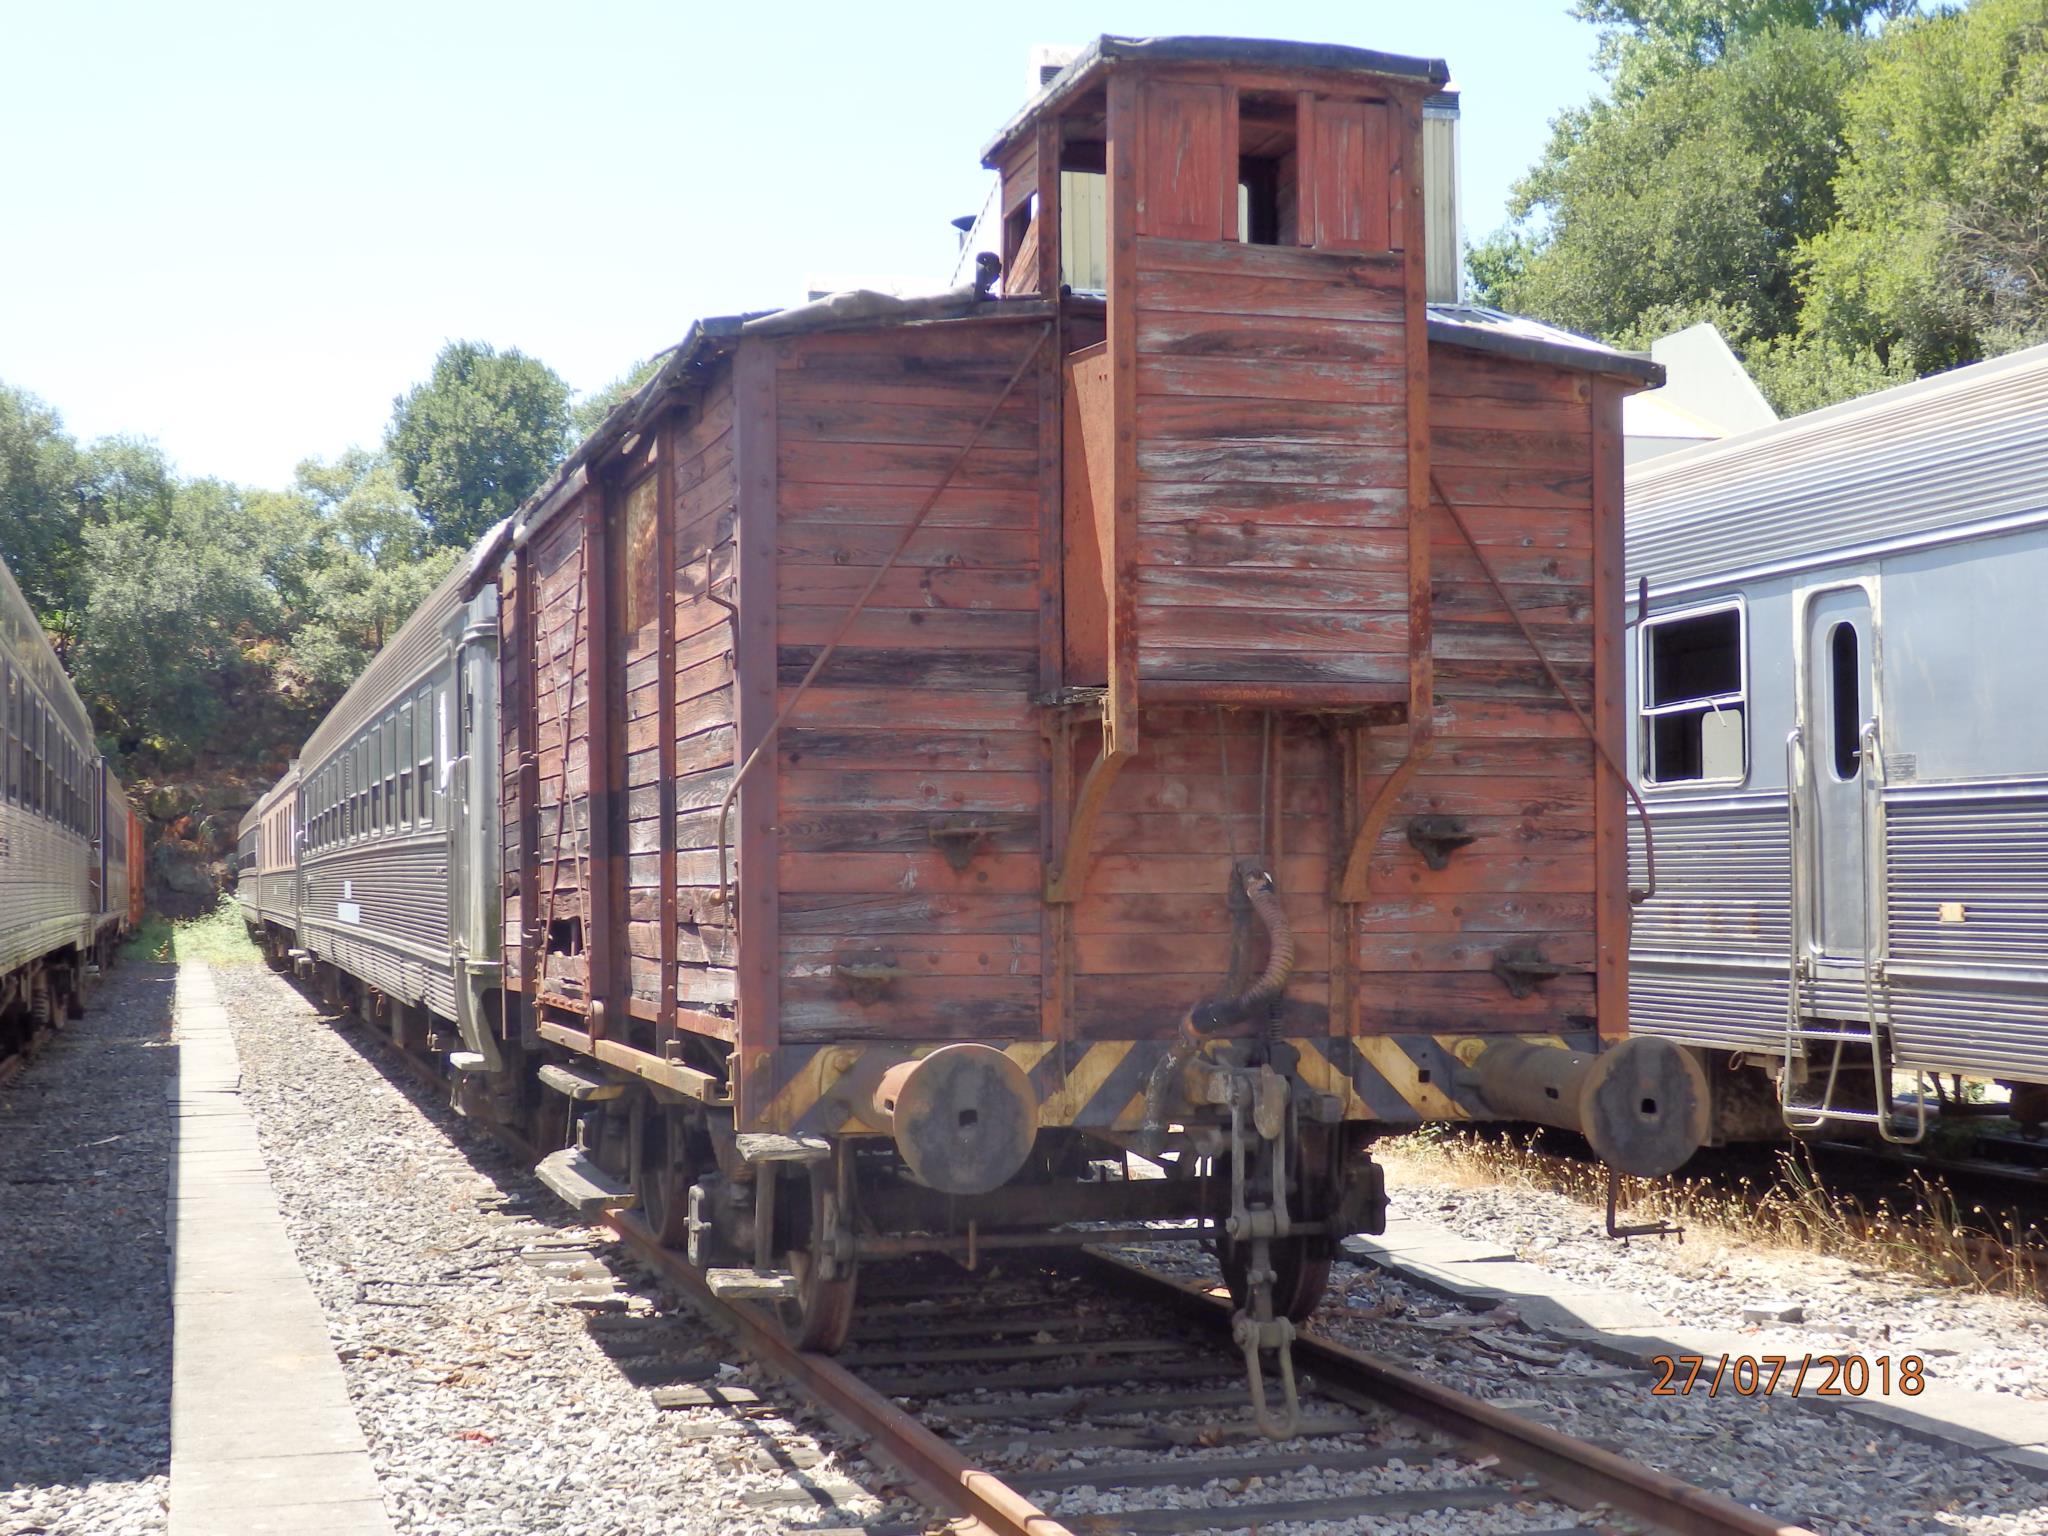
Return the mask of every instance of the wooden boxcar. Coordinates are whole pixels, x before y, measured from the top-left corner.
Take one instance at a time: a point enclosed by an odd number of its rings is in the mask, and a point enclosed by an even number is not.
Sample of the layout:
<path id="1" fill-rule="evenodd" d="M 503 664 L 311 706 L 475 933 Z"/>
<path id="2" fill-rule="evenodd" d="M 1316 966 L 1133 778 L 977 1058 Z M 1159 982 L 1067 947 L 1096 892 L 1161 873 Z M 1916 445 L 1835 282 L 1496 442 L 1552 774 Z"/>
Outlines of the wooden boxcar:
<path id="1" fill-rule="evenodd" d="M 1653 363 L 1492 312 L 1424 300 L 1422 101 L 1446 79 L 1442 63 L 1298 44 L 1102 38 L 1060 75 L 986 151 L 1001 182 L 1001 288 L 914 302 L 848 294 L 778 314 L 703 321 L 478 559 L 472 580 L 499 603 L 505 1059 L 501 1105 L 533 1062 L 583 1134 L 543 1172 L 581 1205 L 637 1196 L 654 1226 L 705 1262 L 792 1299 L 804 1339 L 843 1338 L 860 1259 L 921 1249 L 963 1253 L 1058 1240 L 1061 1224 L 1202 1217 L 1264 1345 L 1315 1303 L 1337 1235 L 1377 1227 L 1382 1200 L 1369 1140 L 1430 1119 L 1537 1118 L 1580 1127 L 1619 1165 L 1661 1172 L 1688 1154 L 1704 1127 L 1704 1084 L 1682 1051 L 1624 1047 L 1628 912 L 1619 401 L 1659 375 Z M 1071 292 L 1059 268 L 1062 171 L 1107 177 L 1107 293 Z M 1155 1153 L 1184 1178 L 1089 1178 L 1093 1149 Z"/>

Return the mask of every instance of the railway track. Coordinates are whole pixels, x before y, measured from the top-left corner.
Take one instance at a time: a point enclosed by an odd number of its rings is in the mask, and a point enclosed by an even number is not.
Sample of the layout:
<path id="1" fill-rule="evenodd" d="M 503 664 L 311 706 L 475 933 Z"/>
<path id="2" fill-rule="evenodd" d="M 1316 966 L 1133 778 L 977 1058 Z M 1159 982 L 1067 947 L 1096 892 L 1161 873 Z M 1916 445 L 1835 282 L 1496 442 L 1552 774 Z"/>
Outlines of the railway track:
<path id="1" fill-rule="evenodd" d="M 657 1273 L 749 1346 L 758 1358 L 842 1421 L 879 1456 L 909 1474 L 923 1500 L 993 1536 L 1090 1536 L 1094 1533 L 1194 1533 L 1468 1511 L 1467 1519 L 1499 1514 L 1503 1530 L 1557 1532 L 1613 1529 L 1617 1514 L 1645 1529 L 1709 1536 L 1799 1536 L 1799 1529 L 1596 1446 L 1433 1383 L 1390 1362 L 1311 1336 L 1296 1343 L 1304 1378 L 1299 1433 L 1283 1442 L 1265 1438 L 1250 1415 L 1226 1303 L 1202 1288 L 1105 1254 L 1082 1250 L 1066 1266 L 981 1278 L 931 1265 L 906 1265 L 867 1288 L 854 1341 L 839 1359 L 790 1349 L 776 1320 L 758 1306 L 713 1298 L 695 1270 L 627 1214 L 606 1223 Z"/>
<path id="2" fill-rule="evenodd" d="M 897 1469 L 954 1536 L 1188 1536 L 1320 1522 L 1384 1522 L 1460 1510 L 1461 1527 L 1561 1536 L 1636 1530 L 1687 1536 L 1811 1536 L 1810 1532 L 1349 1347 L 1304 1333 L 1293 1351 L 1302 1379 L 1298 1432 L 1279 1442 L 1262 1434 L 1251 1412 L 1226 1300 L 1203 1287 L 1085 1247 L 975 1275 L 935 1258 L 902 1260 L 865 1276 L 853 1342 L 835 1358 L 794 1349 L 770 1309 L 712 1295 L 700 1273 L 627 1211 L 602 1221 L 651 1272 L 844 1429 L 865 1452 Z M 425 1085 L 446 1089 L 441 1065 L 373 1027 L 365 1031 Z M 529 1162 L 539 1152 L 506 1127 L 485 1128 Z"/>

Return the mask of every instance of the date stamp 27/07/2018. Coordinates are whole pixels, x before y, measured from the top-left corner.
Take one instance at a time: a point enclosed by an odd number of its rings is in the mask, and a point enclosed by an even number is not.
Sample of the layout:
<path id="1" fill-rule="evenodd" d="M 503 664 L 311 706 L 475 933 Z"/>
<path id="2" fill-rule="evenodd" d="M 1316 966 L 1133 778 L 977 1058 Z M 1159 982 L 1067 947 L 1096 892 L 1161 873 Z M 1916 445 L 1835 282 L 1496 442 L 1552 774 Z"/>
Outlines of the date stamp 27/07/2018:
<path id="1" fill-rule="evenodd" d="M 1651 1396 L 1680 1396 L 1700 1392 L 1712 1398 L 1727 1393 L 1740 1397 L 1812 1395 L 1817 1397 L 1918 1396 L 1926 1387 L 1925 1361 L 1919 1355 L 1758 1355 L 1657 1355 L 1649 1361 L 1659 1377 L 1651 1388 Z"/>

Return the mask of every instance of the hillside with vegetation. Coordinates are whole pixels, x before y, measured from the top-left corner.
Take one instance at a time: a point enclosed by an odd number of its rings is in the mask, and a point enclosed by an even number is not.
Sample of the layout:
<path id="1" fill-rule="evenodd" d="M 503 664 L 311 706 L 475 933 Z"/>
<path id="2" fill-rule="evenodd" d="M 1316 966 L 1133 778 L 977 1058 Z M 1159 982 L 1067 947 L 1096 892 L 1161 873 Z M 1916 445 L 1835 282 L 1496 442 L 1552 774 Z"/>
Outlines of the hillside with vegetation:
<path id="1" fill-rule="evenodd" d="M 577 437 L 644 377 L 646 364 L 580 403 L 554 369 L 518 351 L 456 341 L 438 355 L 429 378 L 397 398 L 381 445 L 300 463 L 288 487 L 264 490 L 180 475 L 157 444 L 135 437 L 76 442 L 51 404 L 0 380 L 0 550 L 92 711 L 105 752 L 151 822 L 151 899 L 168 910 L 189 911 L 213 904 L 242 812 L 285 767 L 318 720 L 479 535 L 542 485 Z"/>

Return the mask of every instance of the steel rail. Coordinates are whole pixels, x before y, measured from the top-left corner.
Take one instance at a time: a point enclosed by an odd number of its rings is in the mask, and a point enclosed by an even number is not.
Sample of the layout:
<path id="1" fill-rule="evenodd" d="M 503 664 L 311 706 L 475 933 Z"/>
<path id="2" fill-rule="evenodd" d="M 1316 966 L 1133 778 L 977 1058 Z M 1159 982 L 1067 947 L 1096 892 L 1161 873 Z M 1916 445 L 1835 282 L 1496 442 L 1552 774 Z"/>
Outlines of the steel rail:
<path id="1" fill-rule="evenodd" d="M 1609 1504 L 1678 1536 L 1815 1536 L 1809 1529 L 1788 1523 L 1581 1440 L 1433 1382 L 1390 1361 L 1304 1332 L 1293 1343 L 1298 1365 L 1324 1389 L 1348 1389 L 1406 1417 L 1413 1418 L 1534 1476 L 1545 1490 L 1580 1505 Z M 1231 1305 L 1200 1285 L 1166 1276 L 1112 1255 L 1086 1249 L 1085 1262 L 1123 1287 L 1138 1289 L 1169 1304 L 1205 1327 L 1228 1333 Z"/>
<path id="2" fill-rule="evenodd" d="M 1426 1425 L 1535 1479 L 1544 1493 L 1581 1507 L 1604 1504 L 1625 1511 L 1674 1536 L 1816 1536 L 1812 1532 L 1432 1381 L 1381 1357 L 1303 1332 L 1293 1343 L 1298 1363 L 1329 1396 L 1360 1398 Z M 992 1473 L 975 1466 L 911 1414 L 829 1357 L 794 1348 L 775 1319 L 752 1304 L 718 1299 L 683 1255 L 662 1245 L 636 1215 L 612 1212 L 599 1221 L 713 1322 L 743 1343 L 756 1358 L 852 1431 L 862 1446 L 906 1475 L 914 1494 L 930 1507 L 956 1517 L 950 1536 L 1077 1536 L 1073 1530 Z M 1170 1277 L 1094 1248 L 1077 1250 L 1081 1264 L 1112 1280 L 1123 1294 L 1141 1293 L 1228 1338 L 1231 1304 L 1202 1285 Z M 445 1074 L 373 1024 L 367 1032 L 426 1084 L 446 1086 Z M 509 1151 L 530 1160 L 539 1154 L 516 1130 L 475 1121 Z"/>
<path id="3" fill-rule="evenodd" d="M 663 1246 L 637 1216 L 611 1211 L 595 1223 L 611 1231 L 713 1323 L 737 1339 L 760 1361 L 852 1430 L 855 1438 L 908 1477 L 914 1493 L 927 1505 L 957 1518 L 948 1536 L 1076 1536 L 1073 1531 L 987 1471 L 974 1467 L 937 1435 L 831 1358 L 797 1350 L 786 1340 L 777 1321 L 753 1305 L 719 1299 L 682 1254 Z M 368 1024 L 364 1033 L 425 1086 L 446 1089 L 448 1078 L 436 1063 L 401 1045 L 382 1026 Z M 471 1121 L 507 1151 L 531 1165 L 541 1154 L 522 1134 L 508 1127 L 480 1119 Z"/>
<path id="4" fill-rule="evenodd" d="M 754 1305 L 718 1299 L 682 1255 L 661 1245 L 638 1218 L 612 1212 L 601 1221 L 697 1306 L 739 1338 L 756 1358 L 852 1428 L 865 1445 L 908 1476 L 921 1500 L 964 1520 L 951 1529 L 963 1536 L 1074 1536 L 1074 1532 L 988 1471 L 977 1468 L 926 1426 L 829 1357 L 798 1350 L 785 1339 L 777 1321 Z"/>

